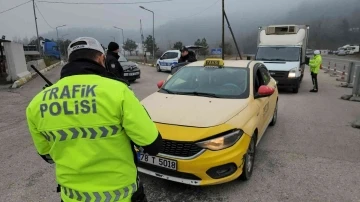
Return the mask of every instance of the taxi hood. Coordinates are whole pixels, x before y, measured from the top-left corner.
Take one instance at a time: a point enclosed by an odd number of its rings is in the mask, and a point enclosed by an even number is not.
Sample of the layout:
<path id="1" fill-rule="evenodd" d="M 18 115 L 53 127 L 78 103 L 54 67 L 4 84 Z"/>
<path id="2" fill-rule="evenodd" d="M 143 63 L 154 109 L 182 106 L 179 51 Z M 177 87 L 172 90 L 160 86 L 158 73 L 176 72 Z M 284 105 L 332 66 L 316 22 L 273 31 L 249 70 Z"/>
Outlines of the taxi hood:
<path id="1" fill-rule="evenodd" d="M 230 99 L 214 98 L 195 96 L 167 94 L 157 92 L 142 100 L 142 103 L 148 112 L 154 122 L 166 124 L 196 127 L 210 127 L 222 124 L 224 123 L 246 108 L 248 101 L 247 99 Z"/>

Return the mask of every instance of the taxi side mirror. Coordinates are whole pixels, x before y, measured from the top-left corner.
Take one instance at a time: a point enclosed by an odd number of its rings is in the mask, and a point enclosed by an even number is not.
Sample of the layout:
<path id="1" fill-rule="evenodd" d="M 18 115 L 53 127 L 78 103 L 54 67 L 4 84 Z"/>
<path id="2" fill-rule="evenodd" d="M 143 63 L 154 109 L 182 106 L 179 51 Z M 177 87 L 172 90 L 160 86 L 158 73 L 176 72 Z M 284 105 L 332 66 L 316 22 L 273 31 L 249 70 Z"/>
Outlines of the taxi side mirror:
<path id="1" fill-rule="evenodd" d="M 160 56 L 160 60 L 163 60 L 165 58 L 161 57 Z"/>
<path id="2" fill-rule="evenodd" d="M 165 81 L 163 80 L 162 80 L 157 83 L 157 87 L 160 89 L 163 85 Z"/>
<path id="3" fill-rule="evenodd" d="M 262 85 L 262 87 L 261 85 L 258 91 L 255 95 L 255 99 L 266 97 L 268 97 L 272 95 L 275 91 L 275 89 L 266 85 Z"/>

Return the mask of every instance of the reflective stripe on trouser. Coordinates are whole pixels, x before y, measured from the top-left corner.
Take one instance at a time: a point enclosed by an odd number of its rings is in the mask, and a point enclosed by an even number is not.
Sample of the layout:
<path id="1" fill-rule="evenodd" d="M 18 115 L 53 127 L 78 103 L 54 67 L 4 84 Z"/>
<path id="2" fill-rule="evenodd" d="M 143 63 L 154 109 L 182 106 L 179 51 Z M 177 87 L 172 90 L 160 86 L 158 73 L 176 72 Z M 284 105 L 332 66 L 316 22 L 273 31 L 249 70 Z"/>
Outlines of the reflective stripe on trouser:
<path id="1" fill-rule="evenodd" d="M 122 129 L 120 125 L 113 125 L 109 126 L 94 127 L 84 128 L 83 127 L 77 128 L 73 128 L 63 129 L 52 131 L 45 131 L 41 132 L 44 137 L 45 137 L 47 141 L 52 142 L 57 140 L 58 141 L 62 141 L 78 139 L 91 139 L 104 138 L 118 134 L 118 131 Z"/>
<path id="2" fill-rule="evenodd" d="M 137 187 L 136 183 L 134 183 L 122 189 L 118 190 L 111 191 L 97 192 L 82 192 L 72 189 L 61 186 L 61 191 L 68 197 L 75 200 L 87 202 L 110 202 L 122 200 L 132 196 L 135 191 L 136 193 Z"/>

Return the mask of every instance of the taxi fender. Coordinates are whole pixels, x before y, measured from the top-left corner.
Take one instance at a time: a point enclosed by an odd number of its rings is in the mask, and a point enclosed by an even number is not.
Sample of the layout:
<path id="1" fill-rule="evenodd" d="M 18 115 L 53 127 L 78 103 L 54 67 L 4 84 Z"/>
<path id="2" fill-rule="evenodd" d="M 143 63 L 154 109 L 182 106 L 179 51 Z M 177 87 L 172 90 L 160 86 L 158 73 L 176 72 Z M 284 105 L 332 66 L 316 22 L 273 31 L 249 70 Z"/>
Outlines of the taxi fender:
<path id="1" fill-rule="evenodd" d="M 258 117 L 254 116 L 245 124 L 244 123 L 244 127 L 242 128 L 244 132 L 245 133 L 252 137 L 254 133 L 257 128 L 258 122 Z"/>
<path id="2" fill-rule="evenodd" d="M 257 129 L 259 121 L 259 117 L 254 114 L 255 110 L 253 110 L 251 106 L 246 107 L 244 110 L 228 121 L 228 123 L 234 126 L 243 126 L 239 128 L 242 129 L 244 133 L 245 133 L 251 137 L 255 133 L 253 132 Z M 244 119 L 244 116 L 241 116 L 241 114 L 251 114 L 249 119 Z"/>

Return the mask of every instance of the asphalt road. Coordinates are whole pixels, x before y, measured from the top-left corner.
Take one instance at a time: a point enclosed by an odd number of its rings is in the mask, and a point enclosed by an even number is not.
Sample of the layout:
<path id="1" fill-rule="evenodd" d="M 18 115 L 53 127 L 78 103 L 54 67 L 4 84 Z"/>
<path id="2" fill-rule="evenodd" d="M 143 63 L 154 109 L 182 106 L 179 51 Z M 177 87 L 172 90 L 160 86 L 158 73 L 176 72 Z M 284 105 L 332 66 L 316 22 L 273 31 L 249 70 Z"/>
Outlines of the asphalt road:
<path id="1" fill-rule="evenodd" d="M 350 127 L 350 122 L 360 115 L 360 103 L 343 101 L 338 98 L 344 94 L 350 94 L 351 90 L 337 87 L 335 79 L 325 74 L 319 74 L 319 86 L 320 92 L 316 94 L 307 92 L 312 88 L 308 71 L 298 94 L 284 92 L 280 94 L 278 118 L 277 126 L 269 128 L 258 147 L 254 173 L 251 180 L 247 182 L 235 181 L 222 185 L 206 187 L 195 187 L 171 182 L 149 176 L 141 175 L 150 202 L 202 202 L 277 201 L 347 201 L 360 201 L 360 130 Z M 0 91 L 0 161 L 0 201 L 13 202 L 25 201 L 30 202 L 52 202 L 59 201 L 59 194 L 55 192 L 56 188 L 53 166 L 47 164 L 37 155 L 28 131 L 25 118 L 25 109 L 30 99 L 40 90 L 44 83 L 39 76 L 19 89 L 9 91 L 3 87 Z M 142 99 L 157 90 L 156 82 L 167 77 L 168 73 L 156 73 L 155 68 L 142 66 L 142 78 L 132 85 L 138 98 Z M 60 67 L 45 74 L 52 81 L 56 81 L 59 76 Z"/>

